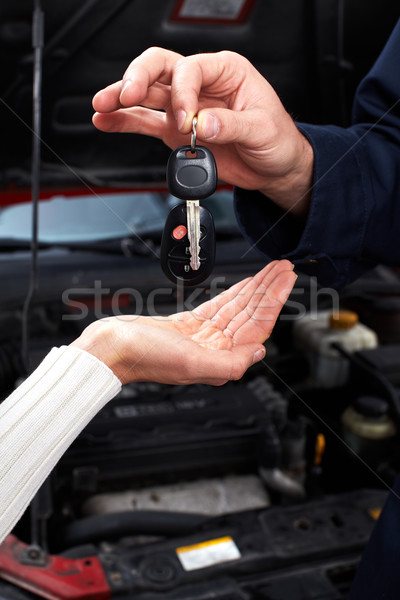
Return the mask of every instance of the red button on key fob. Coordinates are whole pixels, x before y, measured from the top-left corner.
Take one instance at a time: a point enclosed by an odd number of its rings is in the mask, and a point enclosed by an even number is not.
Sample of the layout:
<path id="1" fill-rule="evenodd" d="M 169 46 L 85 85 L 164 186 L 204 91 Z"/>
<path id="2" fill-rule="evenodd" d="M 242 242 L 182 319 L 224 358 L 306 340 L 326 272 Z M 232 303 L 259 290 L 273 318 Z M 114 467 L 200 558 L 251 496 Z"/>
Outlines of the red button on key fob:
<path id="1" fill-rule="evenodd" d="M 175 227 L 172 233 L 173 238 L 177 240 L 181 240 L 187 233 L 187 229 L 185 225 L 180 225 L 176 227 Z"/>

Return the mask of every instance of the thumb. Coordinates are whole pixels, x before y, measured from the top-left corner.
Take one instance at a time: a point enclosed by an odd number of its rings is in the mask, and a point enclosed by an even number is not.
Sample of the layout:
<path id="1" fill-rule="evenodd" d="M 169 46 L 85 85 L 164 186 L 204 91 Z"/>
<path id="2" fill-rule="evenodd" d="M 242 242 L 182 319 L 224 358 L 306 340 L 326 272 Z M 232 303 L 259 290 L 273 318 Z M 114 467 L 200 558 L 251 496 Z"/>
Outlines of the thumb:
<path id="1" fill-rule="evenodd" d="M 268 114 L 260 109 L 238 111 L 222 108 L 212 108 L 199 111 L 196 132 L 198 138 L 206 142 L 212 142 L 217 144 L 238 143 L 244 144 L 247 146 L 258 146 L 262 141 L 265 145 L 266 132 L 270 131 Z"/>
<path id="2" fill-rule="evenodd" d="M 252 364 L 254 364 L 264 359 L 264 358 L 266 354 L 266 349 L 264 345 L 260 344 L 255 348 L 254 349 L 252 356 Z"/>
<path id="3" fill-rule="evenodd" d="M 232 351 L 232 357 L 231 378 L 236 380 L 242 377 L 246 370 L 254 364 L 260 361 L 265 357 L 266 349 L 263 344 L 255 343 L 249 343 L 245 344 L 238 344 Z"/>
<path id="4" fill-rule="evenodd" d="M 237 380 L 241 378 L 247 369 L 264 358 L 266 349 L 262 344 L 256 343 L 249 343 L 235 345 L 231 350 L 221 350 L 211 351 L 206 349 L 202 349 L 202 354 L 199 355 L 200 360 L 197 360 L 197 365 L 198 373 L 195 381 L 216 385 L 232 380 Z"/>

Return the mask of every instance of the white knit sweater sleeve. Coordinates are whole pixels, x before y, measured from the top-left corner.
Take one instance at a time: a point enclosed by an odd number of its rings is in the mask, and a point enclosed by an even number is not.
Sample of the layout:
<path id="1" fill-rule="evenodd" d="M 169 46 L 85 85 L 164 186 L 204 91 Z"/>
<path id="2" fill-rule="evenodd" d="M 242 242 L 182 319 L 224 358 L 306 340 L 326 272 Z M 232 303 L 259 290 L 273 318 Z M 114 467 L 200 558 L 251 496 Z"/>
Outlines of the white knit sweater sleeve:
<path id="1" fill-rule="evenodd" d="M 106 365 L 90 354 L 75 347 L 64 346 L 60 348 L 53 348 L 34 372 L 6 399 L 0 405 L 0 541 L 8 534 L 25 510 L 36 492 L 67 448 L 99 410 L 120 391 L 121 385 L 120 381 Z"/>

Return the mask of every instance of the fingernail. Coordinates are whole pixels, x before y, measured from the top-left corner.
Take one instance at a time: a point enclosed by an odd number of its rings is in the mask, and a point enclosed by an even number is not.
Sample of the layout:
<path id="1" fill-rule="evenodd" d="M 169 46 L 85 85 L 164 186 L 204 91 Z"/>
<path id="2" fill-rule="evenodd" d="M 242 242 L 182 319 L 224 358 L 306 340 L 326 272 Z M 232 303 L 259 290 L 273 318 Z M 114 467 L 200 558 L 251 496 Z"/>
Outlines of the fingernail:
<path id="1" fill-rule="evenodd" d="M 183 126 L 186 119 L 186 113 L 184 110 L 180 109 L 177 113 L 176 118 L 178 128 L 180 131 Z"/>
<path id="2" fill-rule="evenodd" d="M 121 95 L 131 86 L 132 82 L 130 79 L 128 79 L 124 81 L 122 86 Z"/>
<path id="3" fill-rule="evenodd" d="M 265 354 L 265 349 L 260 349 L 254 353 L 253 359 L 253 363 L 254 363 L 258 362 L 264 358 Z"/>
<path id="4" fill-rule="evenodd" d="M 203 127 L 203 135 L 204 139 L 210 139 L 216 136 L 219 130 L 219 123 L 215 116 L 211 115 L 207 115 Z"/>

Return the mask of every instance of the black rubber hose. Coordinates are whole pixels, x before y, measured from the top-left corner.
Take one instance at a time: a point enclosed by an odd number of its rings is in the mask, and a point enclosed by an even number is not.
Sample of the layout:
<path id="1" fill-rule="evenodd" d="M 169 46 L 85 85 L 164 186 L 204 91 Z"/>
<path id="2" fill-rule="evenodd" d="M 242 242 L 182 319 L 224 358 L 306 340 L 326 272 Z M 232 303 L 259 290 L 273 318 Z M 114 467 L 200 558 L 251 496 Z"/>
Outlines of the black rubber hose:
<path id="1" fill-rule="evenodd" d="M 116 539 L 132 535 L 144 534 L 145 535 L 170 536 L 183 535 L 194 531 L 209 521 L 210 516 L 191 513 L 183 513 L 148 511 L 127 511 L 123 512 L 98 515 L 80 519 L 66 526 L 61 537 L 63 546 L 70 546 Z"/>

